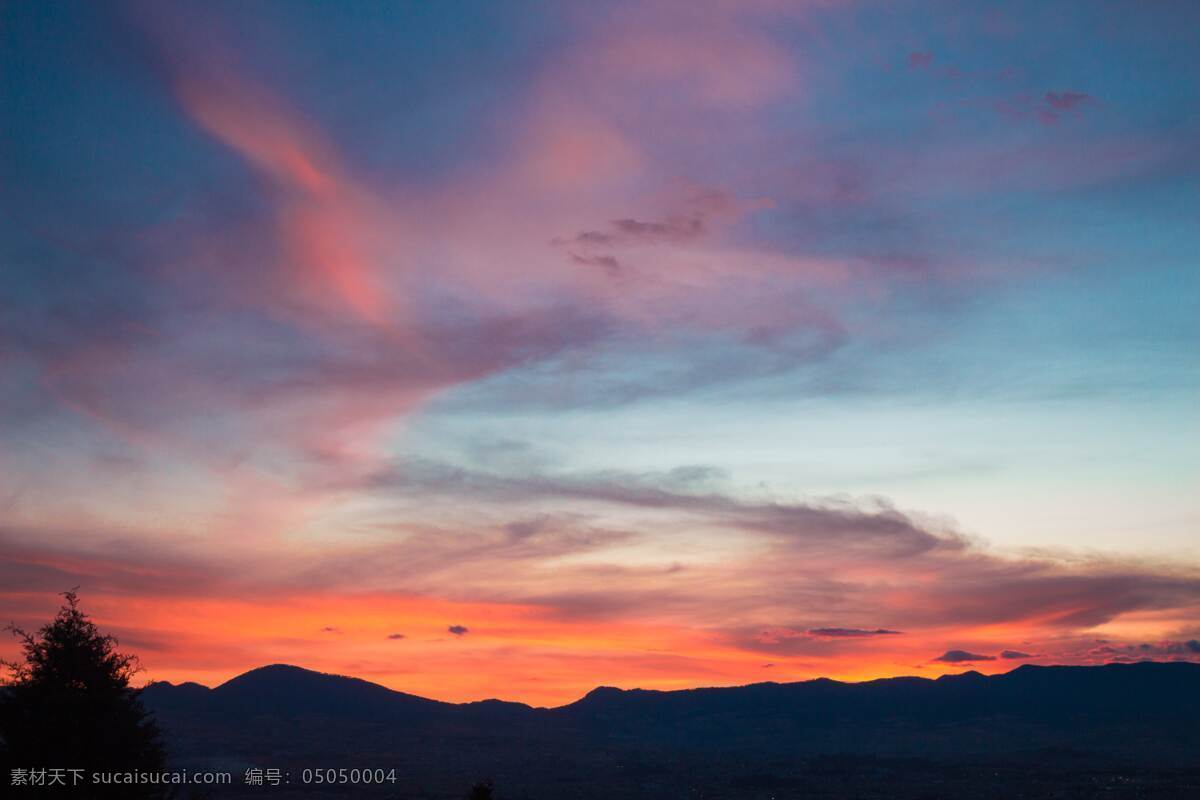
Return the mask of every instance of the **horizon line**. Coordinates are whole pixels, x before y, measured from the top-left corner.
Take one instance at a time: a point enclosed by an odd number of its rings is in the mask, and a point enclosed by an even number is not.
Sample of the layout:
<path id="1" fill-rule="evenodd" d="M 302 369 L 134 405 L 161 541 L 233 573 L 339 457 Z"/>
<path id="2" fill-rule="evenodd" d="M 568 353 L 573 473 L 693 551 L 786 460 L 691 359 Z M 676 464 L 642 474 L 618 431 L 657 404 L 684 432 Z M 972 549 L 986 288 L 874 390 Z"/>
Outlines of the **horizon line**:
<path id="1" fill-rule="evenodd" d="M 552 710 L 571 706 L 599 691 L 638 692 L 650 694 L 670 694 L 684 692 L 743 688 L 765 685 L 785 686 L 820 682 L 857 686 L 887 681 L 910 680 L 927 681 L 931 683 L 974 675 L 984 678 L 998 678 L 1010 675 L 1024 669 L 1036 670 L 1047 669 L 1095 669 L 1136 667 L 1150 664 L 1161 665 L 1186 664 L 1200 669 L 1200 663 L 1187 660 L 1158 660 L 1147 658 L 1136 661 L 1112 661 L 1101 664 L 1041 664 L 1025 663 L 1003 672 L 985 673 L 973 668 L 956 673 L 946 673 L 933 677 L 903 674 L 856 681 L 841 680 L 822 676 L 793 681 L 757 681 L 749 683 L 728 685 L 707 685 L 673 689 L 646 689 L 639 687 L 625 688 L 603 684 L 598 684 L 575 700 L 555 706 L 539 705 L 493 697 L 459 702 L 447 701 L 416 694 L 352 675 L 326 672 L 296 665 L 279 662 L 251 668 L 213 686 L 189 680 L 178 683 L 167 680 L 152 680 L 136 689 L 139 693 L 155 685 L 175 687 L 194 685 L 209 691 L 215 691 L 237 680 L 253 673 L 280 667 L 326 677 L 357 681 L 381 688 L 387 691 L 445 705 L 459 706 L 490 702 L 496 702 L 524 706 L 531 709 Z"/>

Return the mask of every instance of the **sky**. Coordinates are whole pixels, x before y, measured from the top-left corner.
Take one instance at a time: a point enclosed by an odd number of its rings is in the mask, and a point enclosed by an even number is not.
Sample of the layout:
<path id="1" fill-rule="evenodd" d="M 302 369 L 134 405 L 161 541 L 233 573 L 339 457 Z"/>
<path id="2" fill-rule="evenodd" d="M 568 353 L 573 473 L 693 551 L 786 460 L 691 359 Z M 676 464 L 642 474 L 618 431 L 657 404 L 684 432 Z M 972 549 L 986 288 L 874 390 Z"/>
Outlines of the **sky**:
<path id="1" fill-rule="evenodd" d="M 254 667 L 283 661 L 453 702 L 496 697 L 550 706 L 572 701 L 597 685 L 664 689 L 829 677 L 849 680 L 1145 659 L 1200 661 L 1200 48 L 1200 5 L 1188 2 L 557 2 L 0 3 L 0 619 L 36 628 L 73 586 L 98 624 L 141 658 L 144 679 L 218 683 Z"/>

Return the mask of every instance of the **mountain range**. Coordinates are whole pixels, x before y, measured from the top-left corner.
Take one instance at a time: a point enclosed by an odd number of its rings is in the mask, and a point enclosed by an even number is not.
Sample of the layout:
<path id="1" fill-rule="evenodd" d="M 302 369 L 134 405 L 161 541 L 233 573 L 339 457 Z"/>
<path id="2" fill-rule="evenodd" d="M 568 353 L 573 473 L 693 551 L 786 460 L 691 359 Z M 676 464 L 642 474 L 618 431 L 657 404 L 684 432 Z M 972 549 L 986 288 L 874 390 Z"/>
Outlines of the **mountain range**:
<path id="1" fill-rule="evenodd" d="M 1110 797 L 1179 796 L 1193 787 L 1200 792 L 1200 664 L 1143 662 L 1089 667 L 1028 665 L 993 677 L 971 672 L 931 679 L 908 677 L 849 683 L 827 680 L 668 691 L 599 687 L 571 704 L 548 709 L 495 700 L 453 705 L 396 691 L 366 681 L 279 664 L 255 669 L 212 689 L 193 683 L 152 683 L 140 695 L 168 732 L 179 762 L 198 768 L 279 768 L 297 776 L 308 766 L 395 767 L 400 777 L 394 785 L 366 790 L 328 788 L 329 796 L 460 797 L 463 786 L 483 776 L 496 779 L 499 797 L 941 797 L 992 797 L 990 785 L 1036 797 L 1041 783 L 1047 797 L 1081 783 Z"/>

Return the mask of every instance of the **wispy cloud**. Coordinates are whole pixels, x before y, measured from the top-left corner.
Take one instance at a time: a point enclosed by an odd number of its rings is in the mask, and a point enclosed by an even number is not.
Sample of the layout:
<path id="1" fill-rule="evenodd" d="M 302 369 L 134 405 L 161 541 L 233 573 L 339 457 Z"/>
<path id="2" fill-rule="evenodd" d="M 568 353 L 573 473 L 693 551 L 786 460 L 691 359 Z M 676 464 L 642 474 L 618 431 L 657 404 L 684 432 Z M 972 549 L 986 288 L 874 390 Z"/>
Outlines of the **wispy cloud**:
<path id="1" fill-rule="evenodd" d="M 972 653 L 968 651 L 959 649 L 953 649 L 947 651 L 941 655 L 934 658 L 932 661 L 953 664 L 992 661 L 996 660 L 996 656 Z"/>
<path id="2" fill-rule="evenodd" d="M 971 655 L 986 669 L 1036 662 L 1198 658 L 1200 579 L 1191 557 L 1139 557 L 1097 543 L 1115 508 L 1164 554 L 1187 538 L 1189 455 L 1155 446 L 1185 440 L 1192 350 L 1182 267 L 1195 247 L 1185 211 L 1165 209 L 1195 165 L 1195 128 L 1179 110 L 1195 71 L 1179 18 L 1153 38 L 1155 58 L 1132 64 L 1125 39 L 1163 22 L 1162 10 L 1105 8 L 1101 35 L 1084 25 L 1067 46 L 1053 37 L 1061 10 L 1035 8 L 985 18 L 967 5 L 947 15 L 836 4 L 657 0 L 609 7 L 558 3 L 535 21 L 497 5 L 482 12 L 489 46 L 464 49 L 421 26 L 460 31 L 459 10 L 441 4 L 417 21 L 385 8 L 369 29 L 344 7 L 235 4 L 211 12 L 158 3 L 89 10 L 97 25 L 14 5 L 4 72 L 14 98 L 39 98 L 37 113 L 13 113 L 0 192 L 0 398 L 0 601 L 24 625 L 42 617 L 55 592 L 78 584 L 101 618 L 175 677 L 221 676 L 267 661 L 316 659 L 333 672 L 372 672 L 437 696 L 469 697 L 494 676 L 531 697 L 565 699 L 586 676 L 651 686 L 760 680 L 764 662 L 778 679 L 948 671 Z M 356 45 L 345 54 L 312 37 L 333 28 Z M 1031 538 L 1052 540 L 1053 552 L 1013 549 Z M 1096 48 L 1083 75 L 1071 47 Z"/>

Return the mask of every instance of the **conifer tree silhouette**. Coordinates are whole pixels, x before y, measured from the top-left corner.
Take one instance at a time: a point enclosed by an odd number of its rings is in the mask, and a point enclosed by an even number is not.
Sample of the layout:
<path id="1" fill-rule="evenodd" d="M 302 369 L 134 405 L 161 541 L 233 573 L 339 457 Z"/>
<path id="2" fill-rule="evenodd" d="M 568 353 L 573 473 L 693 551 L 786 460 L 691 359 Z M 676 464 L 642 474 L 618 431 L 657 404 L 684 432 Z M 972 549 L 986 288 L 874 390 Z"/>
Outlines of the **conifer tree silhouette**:
<path id="1" fill-rule="evenodd" d="M 8 629 L 21 640 L 21 657 L 15 662 L 0 662 L 10 673 L 0 691 L 0 784 L 9 785 L 18 780 L 17 770 L 82 770 L 61 776 L 66 785 L 21 786 L 21 796 L 40 796 L 105 798 L 112 797 L 135 799 L 169 797 L 168 787 L 150 783 L 92 784 L 92 772 L 161 773 L 167 765 L 160 729 L 138 701 L 138 691 L 130 687 L 130 679 L 139 669 L 135 656 L 118 652 L 116 638 L 102 634 L 88 616 L 80 610 L 75 591 L 63 592 L 65 601 L 54 619 L 33 634 L 13 625 Z"/>

